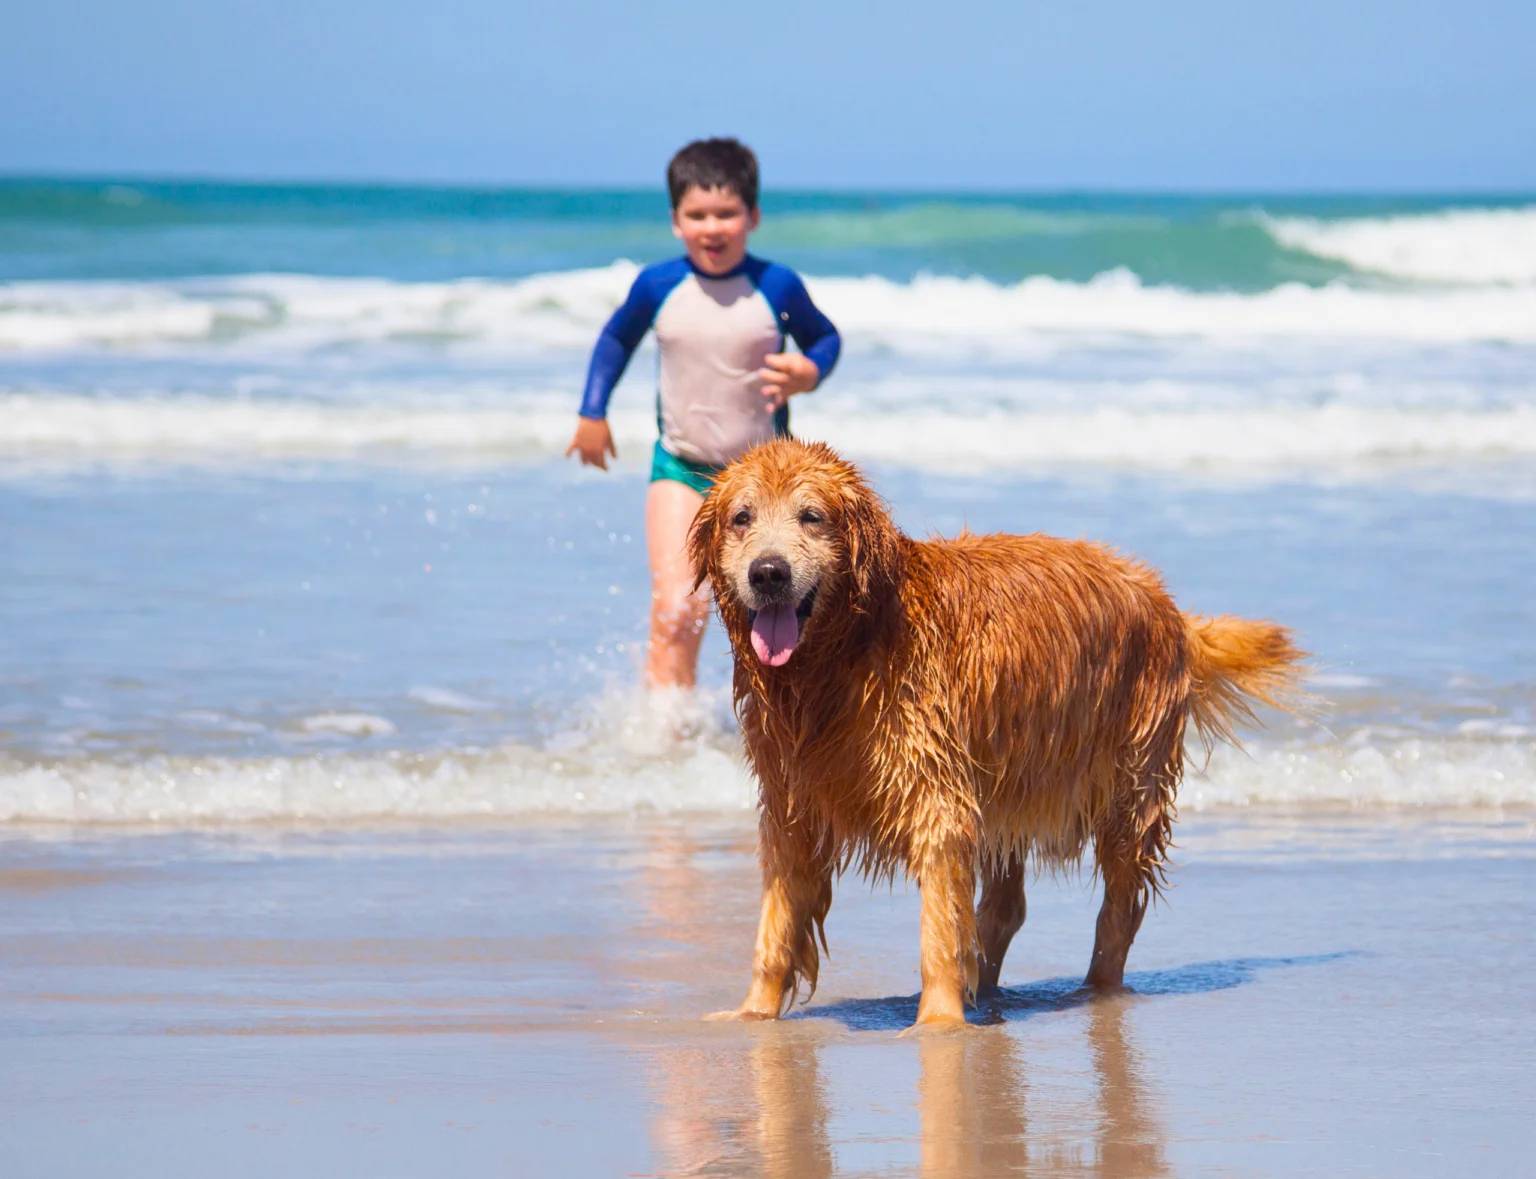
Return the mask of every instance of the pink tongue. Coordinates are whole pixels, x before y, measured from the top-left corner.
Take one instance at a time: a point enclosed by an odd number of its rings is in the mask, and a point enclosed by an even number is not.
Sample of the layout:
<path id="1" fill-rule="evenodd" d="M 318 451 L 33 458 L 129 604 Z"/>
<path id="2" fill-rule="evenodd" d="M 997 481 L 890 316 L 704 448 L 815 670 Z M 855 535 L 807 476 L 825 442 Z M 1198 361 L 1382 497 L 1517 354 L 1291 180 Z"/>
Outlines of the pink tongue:
<path id="1" fill-rule="evenodd" d="M 752 623 L 752 646 L 760 661 L 774 667 L 783 666 L 789 659 L 799 638 L 800 623 L 793 604 L 772 605 L 758 611 Z"/>

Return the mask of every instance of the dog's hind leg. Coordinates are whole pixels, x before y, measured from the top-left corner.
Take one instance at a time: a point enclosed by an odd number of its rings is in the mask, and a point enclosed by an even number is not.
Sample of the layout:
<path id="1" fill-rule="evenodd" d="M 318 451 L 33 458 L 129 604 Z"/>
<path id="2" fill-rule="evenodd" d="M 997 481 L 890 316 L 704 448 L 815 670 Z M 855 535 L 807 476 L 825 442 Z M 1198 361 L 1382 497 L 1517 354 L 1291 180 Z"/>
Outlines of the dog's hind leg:
<path id="1" fill-rule="evenodd" d="M 975 916 L 981 957 L 978 967 L 978 995 L 987 994 L 997 989 L 1001 966 L 1012 939 L 1025 922 L 1026 910 L 1023 858 L 1015 854 L 1000 862 L 992 861 L 984 868 L 981 899 Z"/>
<path id="2" fill-rule="evenodd" d="M 1146 883 L 1134 871 L 1119 863 L 1105 864 L 1101 862 L 1100 869 L 1104 885 L 1104 899 L 1097 919 L 1094 949 L 1085 984 L 1100 990 L 1113 990 L 1122 986 L 1125 964 L 1133 941 L 1145 915 L 1150 891 Z"/>
<path id="3" fill-rule="evenodd" d="M 1126 960 L 1162 871 L 1170 830 L 1169 793 L 1158 776 L 1148 773 L 1138 785 L 1124 796 L 1127 805 L 1102 817 L 1095 827 L 1095 854 L 1105 894 L 1097 920 L 1094 950 L 1085 981 L 1091 987 L 1108 991 L 1122 987 Z"/>

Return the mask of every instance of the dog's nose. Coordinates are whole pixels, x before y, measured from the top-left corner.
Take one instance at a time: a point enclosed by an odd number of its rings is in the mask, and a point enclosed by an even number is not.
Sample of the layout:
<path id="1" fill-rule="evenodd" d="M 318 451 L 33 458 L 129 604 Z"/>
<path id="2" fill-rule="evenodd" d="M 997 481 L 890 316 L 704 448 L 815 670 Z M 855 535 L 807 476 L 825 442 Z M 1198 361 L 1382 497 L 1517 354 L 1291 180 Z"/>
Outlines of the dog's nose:
<path id="1" fill-rule="evenodd" d="M 791 571 L 787 561 L 780 556 L 772 555 L 757 558 L 749 565 L 748 580 L 752 587 L 760 591 L 771 592 L 788 587 L 791 580 Z"/>

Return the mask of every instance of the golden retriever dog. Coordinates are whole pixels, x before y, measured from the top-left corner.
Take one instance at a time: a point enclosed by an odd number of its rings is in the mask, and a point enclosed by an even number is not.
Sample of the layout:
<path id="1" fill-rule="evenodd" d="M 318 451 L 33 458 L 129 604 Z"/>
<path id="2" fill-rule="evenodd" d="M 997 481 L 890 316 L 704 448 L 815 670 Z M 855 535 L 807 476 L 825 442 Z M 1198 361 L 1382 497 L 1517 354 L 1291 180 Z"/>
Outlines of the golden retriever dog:
<path id="1" fill-rule="evenodd" d="M 781 439 L 758 446 L 722 472 L 694 523 L 688 547 L 699 584 L 707 580 L 734 651 L 734 694 L 749 760 L 759 782 L 763 898 L 750 987 L 741 1008 L 715 1018 L 777 1019 L 801 989 L 814 993 L 834 877 L 851 865 L 875 880 L 909 872 L 921 893 L 921 1025 L 963 1022 L 966 999 L 996 986 L 1006 949 L 1025 918 L 1025 866 L 1075 866 L 1092 841 L 1104 893 L 1086 985 L 1116 989 L 1147 905 L 1162 884 L 1189 722 L 1205 742 L 1231 738 L 1233 721 L 1252 718 L 1248 697 L 1281 706 L 1303 674 L 1289 631 L 1272 623 L 1181 614 L 1153 571 L 1098 544 L 1042 536 L 974 535 L 918 542 L 902 534 L 859 472 L 824 445 Z"/>

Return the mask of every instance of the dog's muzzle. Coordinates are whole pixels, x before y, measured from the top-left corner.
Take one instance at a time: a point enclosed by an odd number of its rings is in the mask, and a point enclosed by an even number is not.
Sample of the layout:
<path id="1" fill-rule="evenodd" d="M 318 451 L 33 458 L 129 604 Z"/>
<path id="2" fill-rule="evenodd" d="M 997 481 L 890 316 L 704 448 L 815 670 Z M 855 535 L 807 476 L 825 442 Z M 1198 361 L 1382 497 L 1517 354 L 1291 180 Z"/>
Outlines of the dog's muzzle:
<path id="1" fill-rule="evenodd" d="M 813 611 L 817 591 L 815 587 L 797 601 L 795 597 L 792 570 L 783 556 L 772 555 L 756 558 L 749 567 L 747 577 L 751 602 L 748 611 L 753 651 L 762 663 L 776 667 L 787 663 L 799 639 L 804 623 Z"/>

